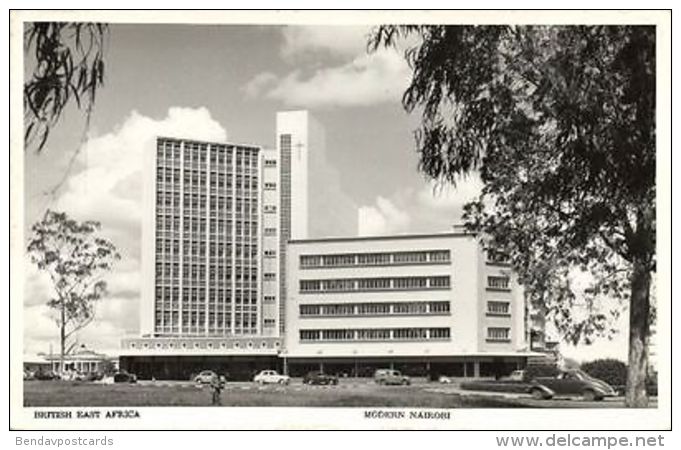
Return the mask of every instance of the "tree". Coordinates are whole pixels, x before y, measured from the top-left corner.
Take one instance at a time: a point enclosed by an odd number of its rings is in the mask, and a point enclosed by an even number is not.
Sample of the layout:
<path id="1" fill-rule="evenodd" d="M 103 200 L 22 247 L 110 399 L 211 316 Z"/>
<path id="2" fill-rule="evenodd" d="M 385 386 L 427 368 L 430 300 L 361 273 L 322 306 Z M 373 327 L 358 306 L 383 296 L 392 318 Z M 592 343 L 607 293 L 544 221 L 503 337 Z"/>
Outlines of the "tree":
<path id="1" fill-rule="evenodd" d="M 26 66 L 30 71 L 24 83 L 24 113 L 25 131 L 24 136 L 27 149 L 33 147 L 39 152 L 44 148 L 51 130 L 58 121 L 68 104 L 73 103 L 80 109 L 85 111 L 87 129 L 95 100 L 97 89 L 104 83 L 104 53 L 108 32 L 108 25 L 97 23 L 27 22 L 24 37 L 24 53 L 26 60 Z"/>
<path id="2" fill-rule="evenodd" d="M 28 245 L 28 252 L 32 261 L 42 271 L 49 275 L 56 296 L 47 302 L 47 306 L 56 312 L 55 320 L 60 330 L 60 368 L 64 368 L 64 356 L 70 353 L 77 344 L 76 333 L 94 321 L 97 303 L 106 295 L 107 285 L 103 277 L 120 257 L 114 244 L 96 234 L 101 224 L 92 221 L 78 222 L 70 218 L 64 213 L 47 210 L 42 220 L 32 225 L 32 236 Z"/>
<path id="3" fill-rule="evenodd" d="M 630 329 L 626 405 L 633 407 L 647 406 L 645 379 L 648 357 L 651 276 L 655 269 L 655 27 L 643 26 L 381 26 L 372 31 L 369 47 L 394 46 L 408 36 L 419 41 L 404 52 L 414 75 L 401 101 L 407 112 L 420 111 L 422 122 L 415 135 L 421 171 L 433 179 L 455 184 L 462 177 L 478 171 L 484 184 L 480 199 L 467 207 L 466 223 L 486 236 L 486 244 L 506 251 L 526 288 L 545 303 L 557 298 L 550 307 L 558 324 L 569 324 L 573 314 L 567 281 L 556 295 L 542 288 L 561 286 L 551 279 L 566 280 L 567 273 L 574 268 L 595 274 L 597 280 L 582 302 L 591 303 L 608 296 L 627 297 Z M 607 327 L 602 316 L 591 318 L 570 331 L 583 338 Z"/>
<path id="4" fill-rule="evenodd" d="M 604 381 L 612 386 L 617 388 L 625 385 L 627 376 L 627 367 L 625 363 L 616 359 L 606 358 L 608 359 L 599 359 L 592 361 L 583 363 L 580 368 L 588 374 L 593 377 Z"/>

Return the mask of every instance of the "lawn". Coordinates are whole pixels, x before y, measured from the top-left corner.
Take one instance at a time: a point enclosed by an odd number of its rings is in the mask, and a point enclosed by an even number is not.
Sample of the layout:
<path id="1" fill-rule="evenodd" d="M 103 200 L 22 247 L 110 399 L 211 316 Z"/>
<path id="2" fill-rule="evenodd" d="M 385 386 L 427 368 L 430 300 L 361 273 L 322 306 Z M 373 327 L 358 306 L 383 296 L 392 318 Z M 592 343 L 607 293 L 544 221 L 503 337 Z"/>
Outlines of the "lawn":
<path id="1" fill-rule="evenodd" d="M 221 395 L 222 406 L 331 407 L 413 407 L 436 408 L 490 408 L 526 406 L 512 400 L 486 396 L 462 396 L 454 393 L 430 392 L 423 388 L 429 385 L 399 386 L 379 386 L 366 382 L 343 382 L 338 386 L 306 386 L 298 382 L 288 386 L 259 386 L 252 383 L 229 383 Z M 44 406 L 136 406 L 209 406 L 211 402 L 210 388 L 199 388 L 190 383 L 148 383 L 107 385 L 81 382 L 51 381 L 25 381 L 24 386 L 24 405 L 29 407 Z"/>

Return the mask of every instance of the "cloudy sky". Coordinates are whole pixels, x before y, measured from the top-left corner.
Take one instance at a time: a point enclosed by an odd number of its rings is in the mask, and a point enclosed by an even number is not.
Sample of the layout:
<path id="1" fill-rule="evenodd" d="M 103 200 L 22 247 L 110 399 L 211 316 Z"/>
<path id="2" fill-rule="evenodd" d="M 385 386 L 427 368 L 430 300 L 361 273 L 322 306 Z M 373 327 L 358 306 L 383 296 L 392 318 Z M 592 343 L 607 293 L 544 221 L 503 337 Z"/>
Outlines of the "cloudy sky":
<path id="1" fill-rule="evenodd" d="M 110 295 L 98 309 L 99 320 L 79 336 L 81 341 L 101 350 L 116 351 L 121 337 L 138 333 L 141 149 L 158 134 L 169 134 L 211 140 L 226 140 L 274 147 L 275 111 L 291 109 L 309 109 L 326 128 L 328 161 L 338 170 L 343 189 L 357 203 L 360 234 L 446 231 L 459 220 L 462 205 L 477 194 L 481 186 L 476 178 L 465 179 L 456 187 L 433 192 L 433 186 L 418 173 L 413 134 L 419 118 L 406 115 L 399 102 L 411 73 L 399 52 L 386 49 L 370 55 L 366 54 L 366 27 L 254 26 L 112 25 L 106 57 L 107 67 L 105 86 L 100 90 L 89 130 L 85 136 L 83 118 L 76 110 L 68 110 L 50 138 L 47 149 L 40 155 L 25 154 L 26 227 L 40 218 L 46 207 L 61 209 L 76 218 L 101 221 L 104 233 L 120 247 L 123 258 L 109 278 Z M 43 305 L 50 294 L 49 283 L 27 262 L 25 352 L 49 351 L 50 342 L 58 350 L 57 329 Z M 571 356 L 602 354 L 625 358 L 624 328 L 620 338 L 584 349 L 564 349 Z M 74 150 L 82 146 L 75 164 L 55 195 L 47 194 L 61 182 Z"/>

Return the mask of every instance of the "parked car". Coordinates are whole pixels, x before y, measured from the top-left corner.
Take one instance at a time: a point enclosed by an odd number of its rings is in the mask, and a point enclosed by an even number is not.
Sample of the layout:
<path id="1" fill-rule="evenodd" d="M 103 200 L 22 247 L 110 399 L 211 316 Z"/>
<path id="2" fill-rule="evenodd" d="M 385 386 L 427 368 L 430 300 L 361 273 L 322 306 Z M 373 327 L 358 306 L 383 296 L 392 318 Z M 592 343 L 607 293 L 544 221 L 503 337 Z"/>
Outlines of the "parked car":
<path id="1" fill-rule="evenodd" d="M 86 375 L 86 381 L 99 381 L 103 379 L 104 377 L 104 373 L 100 372 L 91 372 Z"/>
<path id="2" fill-rule="evenodd" d="M 60 375 L 55 372 L 50 370 L 51 371 L 37 370 L 39 371 L 35 372 L 34 377 L 37 380 L 55 380 L 60 379 Z"/>
<path id="3" fill-rule="evenodd" d="M 536 399 L 549 399 L 553 397 L 554 393 L 552 390 L 542 384 L 519 380 L 506 379 L 498 380 L 474 380 L 462 382 L 459 387 L 464 390 L 480 391 L 485 392 L 498 392 L 520 394 L 529 394 Z"/>
<path id="4" fill-rule="evenodd" d="M 409 377 L 405 375 L 402 375 L 400 371 L 392 369 L 379 369 L 375 371 L 373 378 L 375 382 L 382 385 L 410 385 L 411 381 Z"/>
<path id="5" fill-rule="evenodd" d="M 114 383 L 135 383 L 137 382 L 137 378 L 135 374 L 128 373 L 127 371 L 123 370 L 114 374 L 113 379 Z"/>
<path id="6" fill-rule="evenodd" d="M 193 377 L 193 381 L 198 384 L 210 384 L 214 378 L 214 377 L 218 377 L 217 373 L 211 370 L 204 370 L 197 375 Z M 226 382 L 226 377 L 220 374 L 219 379 L 221 383 Z"/>
<path id="7" fill-rule="evenodd" d="M 337 385 L 339 380 L 337 376 L 323 373 L 319 371 L 313 371 L 306 374 L 303 379 L 303 384 L 316 385 Z"/>
<path id="8" fill-rule="evenodd" d="M 453 378 L 445 375 L 441 375 L 438 379 L 438 382 L 442 384 L 449 384 L 453 383 Z"/>
<path id="9" fill-rule="evenodd" d="M 286 375 L 282 375 L 273 370 L 263 370 L 254 377 L 253 381 L 260 384 L 290 384 L 290 377 Z"/>
<path id="10" fill-rule="evenodd" d="M 523 370 L 514 370 L 507 378 L 508 380 L 515 381 L 524 381 L 525 379 L 525 371 Z"/>
<path id="11" fill-rule="evenodd" d="M 541 385 L 553 391 L 557 396 L 576 395 L 581 395 L 583 399 L 587 401 L 602 400 L 603 398 L 617 395 L 616 391 L 608 384 L 601 380 L 592 377 L 580 370 L 576 369 L 561 372 L 555 377 L 538 377 L 533 379 L 531 383 Z"/>

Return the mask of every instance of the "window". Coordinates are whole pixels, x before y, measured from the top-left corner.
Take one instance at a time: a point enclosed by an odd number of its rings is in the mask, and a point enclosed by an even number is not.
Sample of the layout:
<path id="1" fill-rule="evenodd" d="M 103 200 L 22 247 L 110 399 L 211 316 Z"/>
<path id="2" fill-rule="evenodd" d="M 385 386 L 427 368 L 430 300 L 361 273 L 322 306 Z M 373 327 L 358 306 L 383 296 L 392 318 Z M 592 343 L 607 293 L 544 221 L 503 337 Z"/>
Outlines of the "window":
<path id="1" fill-rule="evenodd" d="M 264 212 L 267 213 L 276 213 L 277 209 L 276 205 L 265 205 L 264 208 Z"/>
<path id="2" fill-rule="evenodd" d="M 429 252 L 429 258 L 431 262 L 449 262 L 450 260 L 450 251 L 448 250 L 442 250 L 440 251 L 433 251 Z"/>
<path id="3" fill-rule="evenodd" d="M 509 256 L 503 252 L 492 250 L 487 250 L 487 261 L 489 264 L 504 265 L 508 265 L 510 262 Z"/>
<path id="4" fill-rule="evenodd" d="M 396 303 L 393 307 L 394 314 L 411 315 L 427 314 L 427 303 L 404 303 Z"/>
<path id="5" fill-rule="evenodd" d="M 393 330 L 393 338 L 397 340 L 422 340 L 427 338 L 426 329 L 422 328 L 401 328 Z"/>
<path id="6" fill-rule="evenodd" d="M 497 290 L 509 290 L 509 278 L 506 276 L 487 276 L 487 285 L 488 289 Z"/>
<path id="7" fill-rule="evenodd" d="M 510 315 L 510 303 L 503 301 L 489 301 L 487 304 L 488 308 L 487 309 L 487 315 Z"/>
<path id="8" fill-rule="evenodd" d="M 265 250 L 264 252 L 264 256 L 267 258 L 272 258 L 276 257 L 276 251 L 274 250 Z"/>
<path id="9" fill-rule="evenodd" d="M 450 329 L 448 328 L 430 328 L 429 331 L 429 338 L 432 339 L 449 339 L 450 337 Z"/>
<path id="10" fill-rule="evenodd" d="M 320 315 L 321 310 L 321 306 L 319 305 L 300 305 L 299 309 L 301 317 L 302 316 L 315 316 Z"/>
<path id="11" fill-rule="evenodd" d="M 321 256 L 301 255 L 300 258 L 300 263 L 301 267 L 305 268 L 306 267 L 315 267 L 320 266 L 321 262 Z"/>
<path id="12" fill-rule="evenodd" d="M 430 302 L 429 305 L 429 312 L 432 314 L 445 314 L 450 312 L 450 303 L 446 301 L 442 301 L 444 302 Z"/>
<path id="13" fill-rule="evenodd" d="M 487 340 L 490 341 L 505 342 L 510 341 L 510 328 L 491 327 L 487 329 Z"/>
<path id="14" fill-rule="evenodd" d="M 450 285 L 450 277 L 448 276 L 439 276 L 435 277 L 430 277 L 429 281 L 430 283 L 430 287 L 433 288 L 448 288 Z"/>
<path id="15" fill-rule="evenodd" d="M 322 338 L 324 340 L 345 341 L 354 339 L 354 330 L 342 329 L 333 329 L 329 330 L 321 330 Z"/>
<path id="16" fill-rule="evenodd" d="M 426 277 L 404 277 L 402 278 L 395 278 L 393 281 L 393 287 L 396 289 L 417 289 L 426 287 Z"/>
<path id="17" fill-rule="evenodd" d="M 269 295 L 265 295 L 264 298 L 264 302 L 275 302 L 277 297 Z"/>
<path id="18" fill-rule="evenodd" d="M 264 319 L 264 326 L 267 327 L 274 327 L 276 322 L 275 319 Z"/>
<path id="19" fill-rule="evenodd" d="M 390 314 L 391 304 L 387 303 L 370 303 L 368 304 L 360 304 L 357 309 L 358 315 L 369 315 L 367 316 L 376 315 L 385 315 Z"/>
<path id="20" fill-rule="evenodd" d="M 264 279 L 267 281 L 272 281 L 276 279 L 276 274 L 271 272 L 266 272 L 268 273 L 264 273 Z"/>
<path id="21" fill-rule="evenodd" d="M 350 266 L 355 264 L 355 255 L 323 255 L 322 258 L 322 265 L 329 267 L 335 267 Z"/>
<path id="22" fill-rule="evenodd" d="M 321 282 L 318 280 L 301 280 L 300 283 L 300 291 L 303 292 L 309 292 L 320 291 L 321 289 Z"/>
<path id="23" fill-rule="evenodd" d="M 323 307 L 324 315 L 329 316 L 350 316 L 354 314 L 354 305 L 348 304 L 336 304 L 334 305 L 327 305 Z"/>
<path id="24" fill-rule="evenodd" d="M 391 338 L 390 333 L 390 329 L 361 329 L 357 331 L 357 340 L 361 341 L 384 340 L 388 340 Z"/>
<path id="25" fill-rule="evenodd" d="M 264 164 L 265 167 L 276 167 L 277 163 L 277 161 L 273 159 L 265 159 Z"/>
<path id="26" fill-rule="evenodd" d="M 264 228 L 264 235 L 269 236 L 275 236 L 276 234 L 276 228 L 271 227 L 268 227 Z"/>
<path id="27" fill-rule="evenodd" d="M 393 259 L 394 263 L 398 264 L 413 263 L 421 263 L 427 261 L 427 252 L 401 252 L 393 254 Z"/>
<path id="28" fill-rule="evenodd" d="M 385 265 L 390 264 L 391 259 L 391 255 L 388 253 L 371 253 L 367 254 L 361 254 L 357 255 L 357 263 L 360 265 Z"/>
<path id="29" fill-rule="evenodd" d="M 355 284 L 354 280 L 350 279 L 338 279 L 334 280 L 322 280 L 322 291 L 331 292 L 346 292 L 355 290 Z"/>
<path id="30" fill-rule="evenodd" d="M 320 331 L 318 330 L 300 330 L 300 340 L 303 341 L 315 341 L 320 339 Z"/>
<path id="31" fill-rule="evenodd" d="M 264 185 L 264 189 L 267 190 L 276 190 L 276 183 L 272 182 L 265 182 Z"/>

